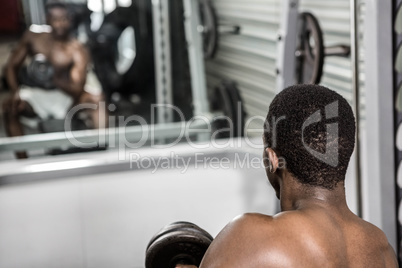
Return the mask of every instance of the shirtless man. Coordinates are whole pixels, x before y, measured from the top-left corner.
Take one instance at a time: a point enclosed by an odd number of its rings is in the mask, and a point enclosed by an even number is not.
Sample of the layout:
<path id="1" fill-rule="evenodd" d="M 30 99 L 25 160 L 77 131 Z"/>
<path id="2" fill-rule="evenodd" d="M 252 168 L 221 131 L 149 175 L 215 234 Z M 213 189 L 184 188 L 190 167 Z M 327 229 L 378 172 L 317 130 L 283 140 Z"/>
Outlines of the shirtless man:
<path id="1" fill-rule="evenodd" d="M 37 115 L 41 117 L 63 117 L 58 119 L 64 119 L 67 112 L 72 106 L 85 103 L 99 104 L 103 96 L 97 96 L 84 91 L 87 73 L 87 67 L 89 60 L 89 54 L 83 45 L 77 40 L 70 35 L 71 19 L 67 7 L 60 3 L 51 3 L 46 6 L 47 18 L 47 22 L 51 27 L 51 32 L 45 32 L 37 33 L 29 31 L 25 32 L 17 47 L 10 57 L 6 69 L 6 77 L 11 93 L 10 98 L 4 102 L 3 107 L 6 128 L 8 136 L 19 136 L 23 135 L 23 129 L 19 119 L 21 115 L 29 117 Z M 33 89 L 22 89 L 17 79 L 19 71 L 27 57 L 33 58 L 36 55 L 40 55 L 45 58 L 52 66 L 54 70 L 53 83 L 56 89 L 47 90 Z M 96 105 L 97 109 L 87 109 L 91 117 L 94 128 L 103 127 L 104 118 L 98 118 L 104 113 L 99 111 L 99 105 Z M 47 108 L 54 104 L 57 111 L 56 116 L 51 114 Z M 26 158 L 26 152 L 20 152 L 16 154 L 18 158 Z M 61 100 L 61 104 L 56 103 L 56 99 Z M 47 104 L 43 105 L 43 99 L 46 99 Z"/>
<path id="2" fill-rule="evenodd" d="M 224 228 L 212 243 L 205 255 L 200 267 L 205 268 L 318 267 L 356 268 L 377 267 L 398 267 L 396 257 L 384 233 L 378 228 L 353 214 L 346 204 L 344 181 L 347 167 L 354 147 L 355 137 L 355 122 L 353 113 L 347 101 L 338 94 L 324 87 L 313 85 L 298 85 L 286 89 L 277 95 L 271 104 L 264 128 L 264 141 L 265 145 L 264 156 L 267 176 L 279 199 L 282 212 L 274 216 L 255 214 L 246 214 L 235 219 Z M 179 265 L 180 268 L 192 266 Z M 319 154 L 313 155 L 312 150 Z"/>

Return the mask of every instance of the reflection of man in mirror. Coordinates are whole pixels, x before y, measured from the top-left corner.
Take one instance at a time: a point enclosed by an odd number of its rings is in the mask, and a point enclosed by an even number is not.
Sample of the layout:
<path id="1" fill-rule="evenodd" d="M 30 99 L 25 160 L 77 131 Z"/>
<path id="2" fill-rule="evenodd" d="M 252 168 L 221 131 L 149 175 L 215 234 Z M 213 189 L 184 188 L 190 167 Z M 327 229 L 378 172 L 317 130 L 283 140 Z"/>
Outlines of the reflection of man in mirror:
<path id="1" fill-rule="evenodd" d="M 51 27 L 51 31 L 43 32 L 26 31 L 15 50 L 10 57 L 6 69 L 6 77 L 11 93 L 10 98 L 4 102 L 3 108 L 6 127 L 9 136 L 23 136 L 23 129 L 18 117 L 23 116 L 31 117 L 37 116 L 43 119 L 65 119 L 68 111 L 72 106 L 79 104 L 98 104 L 102 97 L 88 93 L 84 89 L 87 73 L 87 67 L 89 60 L 88 52 L 82 44 L 70 35 L 71 18 L 67 7 L 61 3 L 53 2 L 46 5 L 47 22 Z M 92 122 L 92 127 L 97 128 L 102 127 L 104 119 L 100 118 L 99 105 L 96 105 L 97 109 L 87 109 L 88 113 Z M 33 61 L 24 70 L 22 66 L 28 56 Z M 26 159 L 26 153 L 20 152 L 17 157 Z M 24 84 L 24 80 L 30 81 Z"/>

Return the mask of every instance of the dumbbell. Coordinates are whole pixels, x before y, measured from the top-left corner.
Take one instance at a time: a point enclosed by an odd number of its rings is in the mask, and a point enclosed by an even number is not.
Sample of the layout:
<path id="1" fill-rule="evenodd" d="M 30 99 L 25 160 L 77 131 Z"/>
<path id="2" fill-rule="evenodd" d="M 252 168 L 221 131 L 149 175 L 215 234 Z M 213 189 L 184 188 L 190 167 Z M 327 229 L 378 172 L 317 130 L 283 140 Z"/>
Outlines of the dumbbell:
<path id="1" fill-rule="evenodd" d="M 212 236 L 207 232 L 191 222 L 175 222 L 164 227 L 155 235 L 151 239 L 146 250 L 146 259 L 145 264 L 146 268 L 174 268 L 178 265 L 193 265 L 197 267 L 199 266 L 206 251 L 213 240 Z"/>
<path id="2" fill-rule="evenodd" d="M 33 87 L 37 87 L 47 89 L 54 89 L 55 87 L 53 83 L 54 75 L 54 69 L 50 62 L 46 58 L 43 54 L 36 54 L 32 59 L 32 60 L 26 68 L 22 68 L 19 74 L 19 82 L 22 84 Z"/>

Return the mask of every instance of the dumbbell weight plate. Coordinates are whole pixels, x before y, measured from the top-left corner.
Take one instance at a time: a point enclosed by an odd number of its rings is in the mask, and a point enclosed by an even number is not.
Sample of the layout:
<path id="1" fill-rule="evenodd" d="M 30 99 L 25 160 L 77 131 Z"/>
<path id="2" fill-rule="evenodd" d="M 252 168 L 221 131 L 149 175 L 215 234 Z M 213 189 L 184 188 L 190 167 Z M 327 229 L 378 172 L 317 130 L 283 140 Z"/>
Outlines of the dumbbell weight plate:
<path id="1" fill-rule="evenodd" d="M 211 4 L 208 0 L 200 0 L 200 16 L 201 24 L 203 27 L 203 34 L 202 32 L 203 40 L 204 54 L 204 58 L 209 59 L 213 59 L 217 51 L 218 45 L 218 29 L 217 18 L 215 10 Z"/>
<path id="2" fill-rule="evenodd" d="M 220 139 L 221 138 L 226 138 L 233 137 L 240 137 L 244 135 L 245 115 L 244 109 L 241 97 L 238 89 L 236 85 L 233 81 L 224 81 L 216 87 L 214 92 L 213 99 L 211 99 L 212 107 L 213 112 L 221 112 L 225 116 L 222 118 L 217 117 L 214 122 L 213 127 L 213 134 L 216 130 L 217 134 L 214 138 Z M 231 120 L 232 125 L 228 124 L 227 117 Z M 229 129 L 232 128 L 232 133 L 229 131 L 222 131 L 225 129 Z"/>
<path id="3" fill-rule="evenodd" d="M 322 74 L 325 54 L 324 53 L 324 44 L 322 31 L 317 19 L 311 13 L 305 12 L 300 14 L 300 21 L 301 29 L 299 33 L 299 45 L 296 54 L 296 66 L 297 82 L 300 84 L 319 84 Z"/>
<path id="4" fill-rule="evenodd" d="M 27 73 L 30 80 L 38 87 L 49 89 L 54 88 L 53 81 L 54 73 L 54 69 L 52 65 L 47 61 L 45 56 L 41 54 L 37 54 L 32 60 L 30 64 L 28 65 L 27 69 Z"/>
<path id="5" fill-rule="evenodd" d="M 207 232 L 194 224 L 183 222 L 177 222 L 179 223 L 174 223 L 164 228 L 155 236 L 151 240 L 147 248 L 146 255 L 146 268 L 167 268 L 174 267 L 178 263 L 198 266 L 200 263 L 205 253 L 213 239 Z"/>
<path id="6" fill-rule="evenodd" d="M 183 228 L 193 228 L 203 232 L 207 235 L 210 240 L 213 240 L 212 236 L 210 236 L 207 232 L 196 225 L 192 223 L 183 221 L 179 221 L 168 225 L 161 229 L 157 234 L 153 236 L 148 244 L 147 249 L 151 246 L 152 243 L 160 237 L 170 232 L 171 232 L 182 229 Z"/>

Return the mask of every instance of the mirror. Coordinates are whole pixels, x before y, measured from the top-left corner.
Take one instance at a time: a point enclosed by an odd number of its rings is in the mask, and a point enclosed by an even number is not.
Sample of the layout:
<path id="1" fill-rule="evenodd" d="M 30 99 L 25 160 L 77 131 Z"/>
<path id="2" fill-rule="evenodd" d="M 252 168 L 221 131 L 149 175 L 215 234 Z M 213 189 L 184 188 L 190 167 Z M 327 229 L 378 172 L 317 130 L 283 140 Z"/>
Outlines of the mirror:
<path id="1" fill-rule="evenodd" d="M 238 90 L 247 116 L 255 118 L 246 124 L 248 129 L 244 135 L 261 136 L 261 128 L 269 104 L 275 95 L 276 89 L 278 50 L 278 31 L 281 18 L 281 8 L 282 2 L 277 0 L 265 3 L 241 1 L 235 4 L 220 0 L 199 0 L 199 3 L 214 6 L 214 11 L 199 17 L 202 21 L 215 17 L 215 21 L 191 28 L 185 22 L 185 9 L 184 2 L 192 2 L 185 0 L 176 1 L 128 0 L 65 0 L 74 15 L 73 26 L 73 34 L 85 45 L 91 56 L 86 89 L 94 95 L 100 92 L 109 128 L 116 129 L 115 134 L 121 129 L 134 140 L 140 137 L 141 133 L 128 127 L 150 122 L 163 123 L 168 113 L 156 113 L 152 108 L 152 104 L 172 103 L 179 108 L 182 114 L 173 111 L 170 117 L 173 122 L 187 121 L 199 113 L 196 109 L 217 114 L 243 114 L 232 108 L 234 103 L 222 96 L 236 96 L 231 93 L 232 85 Z M 321 24 L 325 37 L 325 47 L 350 43 L 350 19 L 347 5 L 336 3 L 325 5 L 325 9 L 334 10 L 343 16 L 337 17 L 335 22 L 321 11 L 323 6 L 316 1 L 306 0 L 301 3 L 300 12 L 309 11 L 316 15 Z M 321 83 L 345 95 L 351 101 L 351 80 L 350 57 L 329 57 L 325 59 L 324 73 Z M 14 31 L 10 43 L 0 46 L 2 58 L 8 59 L 11 49 L 21 37 L 22 31 L 32 25 L 45 24 L 45 8 L 46 0 L 30 1 L 25 0 L 19 16 L 26 26 Z M 208 40 L 215 40 L 215 45 L 209 46 L 210 56 L 196 66 L 199 72 L 191 72 L 195 66 L 190 60 L 194 53 L 189 53 L 188 45 L 194 43 L 187 40 L 192 35 L 206 36 Z M 81 129 L 95 129 L 90 117 L 84 113 L 71 116 L 73 136 L 85 140 L 86 134 Z M 169 24 L 163 16 L 154 16 L 156 2 L 169 4 Z M 55 138 L 48 135 L 55 132 L 42 133 L 37 128 L 35 132 L 25 132 L 27 137 L 31 134 L 40 133 L 41 144 L 46 148 L 42 154 L 47 154 L 47 138 Z M 20 144 L 16 141 L 1 140 L 0 151 L 4 148 L 2 141 L 7 142 L 7 149 L 22 150 Z M 168 142 L 167 135 L 174 135 L 165 128 L 160 133 L 162 144 Z M 51 123 L 41 124 L 47 128 L 61 126 L 53 119 Z M 216 89 L 225 84 L 225 89 L 218 94 Z M 156 23 L 160 23 L 158 31 L 154 31 Z M 1 90 L 4 97 L 9 93 L 5 90 Z M 24 141 L 34 145 L 36 140 Z M 39 27 L 31 26 L 34 31 L 39 31 Z M 203 90 L 195 90 L 198 85 Z M 166 50 L 162 54 L 159 50 Z"/>
<path id="2" fill-rule="evenodd" d="M 8 109 L 0 112 L 0 138 L 10 136 L 25 136 L 58 133 L 66 131 L 67 125 L 73 136 L 83 130 L 110 128 L 121 128 L 123 132 L 130 126 L 158 123 L 153 106 L 157 101 L 156 86 L 153 8 L 151 0 L 134 1 L 130 0 L 102 1 L 95 0 L 63 1 L 68 10 L 64 18 L 57 3 L 47 14 L 46 4 L 52 4 L 52 0 L 23 1 L 22 6 L 12 5 L 3 7 L 18 15 L 18 19 L 7 29 L 0 33 L 0 61 L 2 84 L 0 92 L 0 103 L 7 103 Z M 172 67 L 172 103 L 180 112 L 173 115 L 172 121 L 187 120 L 192 117 L 192 99 L 188 57 L 184 32 L 183 3 L 179 1 L 170 4 L 170 46 L 178 49 L 171 49 Z M 56 43 L 67 46 L 67 50 L 57 50 L 53 34 L 58 32 L 45 23 L 69 23 L 71 40 L 60 36 Z M 16 118 L 9 115 L 18 102 L 9 101 L 16 80 L 23 107 Z M 86 77 L 84 89 L 86 96 L 78 98 L 72 91 L 78 89 L 81 80 L 71 81 L 73 75 Z M 33 156 L 74 152 L 69 148 L 61 148 L 49 150 L 45 148 Z M 90 58 L 84 67 L 79 65 L 85 55 L 86 50 Z M 71 41 L 78 39 L 80 46 L 71 47 Z M 19 63 L 18 55 L 21 51 L 27 54 Z M 86 49 L 81 54 L 77 52 L 81 45 Z M 43 136 L 42 142 L 45 147 L 46 138 L 54 136 Z M 30 32 L 27 42 L 24 38 L 26 31 Z M 4 159 L 14 158 L 9 154 Z M 94 149 L 105 149 L 101 145 Z M 77 105 L 83 106 L 74 110 Z M 66 125 L 67 118 L 71 123 Z M 78 54 L 78 62 L 74 61 Z"/>

